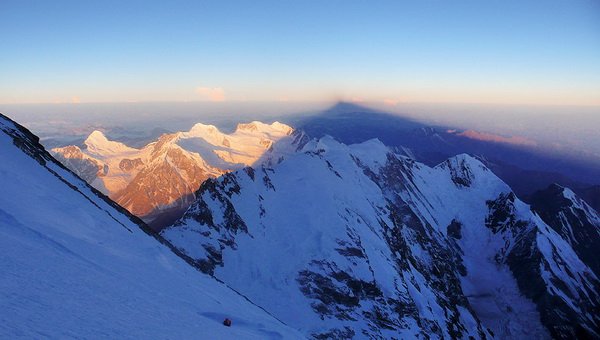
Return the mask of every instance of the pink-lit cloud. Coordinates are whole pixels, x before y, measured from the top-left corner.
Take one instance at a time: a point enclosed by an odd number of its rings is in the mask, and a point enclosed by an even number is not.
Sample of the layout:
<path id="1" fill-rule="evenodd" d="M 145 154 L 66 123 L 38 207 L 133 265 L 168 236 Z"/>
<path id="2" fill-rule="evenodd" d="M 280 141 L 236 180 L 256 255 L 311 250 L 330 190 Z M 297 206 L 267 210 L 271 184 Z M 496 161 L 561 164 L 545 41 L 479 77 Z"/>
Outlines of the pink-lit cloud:
<path id="1" fill-rule="evenodd" d="M 401 100 L 395 99 L 387 98 L 389 99 L 384 99 L 383 102 L 385 105 L 392 106 L 396 106 L 400 101 Z"/>
<path id="2" fill-rule="evenodd" d="M 455 130 L 447 130 L 447 132 L 453 134 L 471 139 L 491 142 L 509 144 L 513 145 L 530 146 L 535 146 L 538 144 L 532 140 L 525 137 L 519 136 L 513 136 L 507 137 L 490 133 L 485 132 L 481 132 L 473 130 L 467 130 L 459 133 Z"/>
<path id="3" fill-rule="evenodd" d="M 71 99 L 71 103 L 74 104 L 79 104 L 81 101 L 79 97 L 77 96 L 73 96 Z"/>
<path id="4" fill-rule="evenodd" d="M 210 87 L 198 87 L 197 89 L 196 87 L 196 92 L 203 100 L 207 100 L 216 102 L 220 102 L 225 101 L 225 92 L 223 88 L 217 87 L 212 88 Z"/>

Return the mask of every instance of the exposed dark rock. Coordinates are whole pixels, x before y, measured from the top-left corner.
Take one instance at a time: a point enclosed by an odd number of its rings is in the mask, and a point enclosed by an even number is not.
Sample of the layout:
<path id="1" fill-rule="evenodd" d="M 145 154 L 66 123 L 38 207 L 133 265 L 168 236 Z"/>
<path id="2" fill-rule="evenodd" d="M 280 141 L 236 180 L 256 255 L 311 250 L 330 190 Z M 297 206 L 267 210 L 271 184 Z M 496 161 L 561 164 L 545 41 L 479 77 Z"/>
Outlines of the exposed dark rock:
<path id="1" fill-rule="evenodd" d="M 355 331 L 350 328 L 346 327 L 342 330 L 338 329 L 333 329 L 327 332 L 320 333 L 316 334 L 312 334 L 312 338 L 319 340 L 338 340 L 353 339 L 355 336 Z"/>
<path id="2" fill-rule="evenodd" d="M 131 171 L 142 166 L 143 166 L 143 162 L 140 158 L 137 158 L 133 159 L 122 159 L 119 163 L 119 168 L 124 171 Z"/>
<path id="3" fill-rule="evenodd" d="M 456 239 L 461 239 L 462 237 L 461 229 L 462 227 L 462 223 L 455 219 L 453 219 L 447 228 L 447 235 Z"/>

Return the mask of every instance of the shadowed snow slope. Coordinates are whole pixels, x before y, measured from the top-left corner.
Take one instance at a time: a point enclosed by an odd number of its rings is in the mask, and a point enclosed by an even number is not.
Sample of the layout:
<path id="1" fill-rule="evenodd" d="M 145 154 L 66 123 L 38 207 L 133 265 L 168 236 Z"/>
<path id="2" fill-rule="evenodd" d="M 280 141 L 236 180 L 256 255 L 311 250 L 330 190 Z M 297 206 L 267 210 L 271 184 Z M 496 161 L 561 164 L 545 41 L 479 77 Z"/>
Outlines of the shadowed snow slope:
<path id="1" fill-rule="evenodd" d="M 247 168 L 205 181 L 196 195 L 197 200 L 177 223 L 161 232 L 163 236 L 196 261 L 197 265 L 245 294 L 288 324 L 316 338 L 466 338 L 472 336 L 476 338 L 571 338 L 577 335 L 599 336 L 599 282 L 595 275 L 580 259 L 566 240 L 548 226 L 511 192 L 509 187 L 476 159 L 467 155 L 456 156 L 432 168 L 399 155 L 375 139 L 348 147 L 328 137 L 308 142 L 301 151 L 270 167 Z"/>
<path id="2" fill-rule="evenodd" d="M 266 339 L 301 338 L 300 334 L 286 326 L 223 284 L 195 269 L 171 251 L 159 236 L 154 237 L 144 224 L 121 209 L 57 162 L 39 144 L 37 138 L 26 130 L 0 115 L 0 301 L 0 338 L 120 338 L 143 339 L 155 338 Z M 226 317 L 234 320 L 231 328 L 221 324 Z"/>

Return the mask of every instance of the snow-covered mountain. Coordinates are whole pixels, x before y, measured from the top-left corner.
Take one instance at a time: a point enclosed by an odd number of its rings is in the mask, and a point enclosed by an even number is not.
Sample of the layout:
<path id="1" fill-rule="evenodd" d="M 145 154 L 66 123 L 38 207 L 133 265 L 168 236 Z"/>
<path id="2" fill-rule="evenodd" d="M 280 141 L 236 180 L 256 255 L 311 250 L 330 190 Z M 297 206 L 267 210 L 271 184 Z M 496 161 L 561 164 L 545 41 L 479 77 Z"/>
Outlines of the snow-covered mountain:
<path id="1" fill-rule="evenodd" d="M 551 145 L 536 138 L 526 129 L 521 133 L 504 134 L 493 128 L 495 125 L 490 121 L 486 129 L 480 125 L 481 130 L 465 130 L 466 126 L 454 122 L 450 125 L 442 124 L 437 119 L 426 124 L 424 120 L 416 120 L 405 115 L 393 113 L 344 102 L 340 102 L 319 114 L 308 116 L 301 116 L 291 125 L 304 131 L 312 137 L 319 138 L 325 135 L 333 136 L 337 140 L 346 144 L 356 144 L 376 137 L 388 146 L 400 147 L 413 158 L 428 165 L 433 166 L 456 154 L 465 153 L 476 155 L 522 199 L 528 199 L 531 194 L 555 182 L 570 188 L 599 211 L 600 203 L 600 187 L 596 187 L 595 192 L 592 186 L 600 184 L 600 158 L 596 155 L 586 154 L 577 149 L 566 152 L 565 145 L 557 140 Z"/>
<path id="2" fill-rule="evenodd" d="M 262 339 L 302 338 L 301 334 L 285 325 L 232 289 L 199 271 L 175 254 L 176 250 L 141 222 L 80 179 L 55 160 L 29 131 L 0 115 L 0 327 L 0 338 L 104 338 L 137 339 L 161 338 Z M 129 149 L 113 143 L 105 143 L 105 150 L 93 149 L 99 152 L 111 150 L 127 153 Z M 232 327 L 225 327 L 222 323 L 225 317 L 232 319 Z"/>
<path id="3" fill-rule="evenodd" d="M 288 151 L 285 146 L 298 140 L 298 134 L 293 134 L 292 127 L 276 122 L 269 125 L 255 121 L 247 124 L 239 124 L 232 134 L 224 134 L 212 125 L 196 124 L 188 131 L 162 135 L 157 141 L 151 143 L 140 149 L 132 148 L 118 142 L 108 140 L 102 132 L 94 130 L 84 142 L 83 149 L 75 145 L 51 149 L 55 156 L 68 167 L 93 186 L 109 196 L 132 213 L 158 226 L 171 215 L 179 216 L 194 201 L 194 193 L 205 179 L 218 176 L 226 172 L 248 166 L 262 160 L 275 153 L 279 155 Z M 274 151 L 275 142 L 279 150 Z"/>
<path id="4" fill-rule="evenodd" d="M 580 259 L 590 267 L 595 273 L 597 277 L 600 277 L 600 215 L 591 207 L 571 190 L 556 184 L 553 184 L 546 189 L 535 193 L 532 197 L 532 207 L 548 225 L 564 238 L 576 252 Z"/>
<path id="5" fill-rule="evenodd" d="M 167 134 L 139 150 L 108 139 L 100 132 L 92 133 L 81 148 L 72 145 L 54 151 L 84 179 L 117 198 L 130 210 L 146 205 L 162 211 L 194 202 L 182 218 L 159 235 L 54 160 L 28 131 L 0 115 L 0 231 L 2 235 L 2 275 L 0 279 L 0 306 L 3 310 L 0 337 L 239 338 L 415 338 L 600 338 L 600 287 L 597 251 L 600 234 L 599 214 L 568 189 L 556 185 L 533 196 L 531 207 L 524 203 L 478 159 L 463 154 L 450 158 L 433 168 L 412 160 L 406 149 L 388 148 L 377 140 L 346 146 L 329 137 L 312 140 L 282 124 L 242 123 L 232 134 L 223 134 L 214 127 L 198 124 L 186 132 Z M 221 325 L 225 317 L 233 319 L 232 328 Z M 194 267 L 215 276 L 218 280 L 197 272 Z"/>
<path id="6" fill-rule="evenodd" d="M 453 157 L 432 168 L 403 156 L 376 140 L 347 146 L 325 136 L 307 143 L 301 151 L 276 164 L 245 168 L 204 182 L 196 194 L 197 199 L 180 220 L 160 233 L 208 274 L 213 274 L 288 324 L 317 339 L 344 338 L 514 338 L 518 339 L 600 337 L 600 281 L 565 235 L 548 226 L 530 207 L 518 199 L 509 187 L 476 159 L 464 154 Z"/>

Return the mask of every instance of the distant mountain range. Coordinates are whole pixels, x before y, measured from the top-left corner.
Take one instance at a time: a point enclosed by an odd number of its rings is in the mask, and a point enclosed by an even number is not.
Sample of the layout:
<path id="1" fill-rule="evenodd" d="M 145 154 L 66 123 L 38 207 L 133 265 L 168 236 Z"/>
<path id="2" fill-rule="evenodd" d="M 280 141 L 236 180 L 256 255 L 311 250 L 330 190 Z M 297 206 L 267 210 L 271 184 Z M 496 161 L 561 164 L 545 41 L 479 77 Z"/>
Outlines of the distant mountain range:
<path id="1" fill-rule="evenodd" d="M 290 151 L 283 145 L 293 143 L 297 137 L 289 126 L 275 122 L 269 125 L 254 121 L 247 124 L 239 124 L 234 133 L 224 134 L 212 125 L 196 124 L 189 131 L 163 134 L 155 141 L 139 149 L 133 148 L 119 142 L 108 140 L 102 132 L 97 130 L 91 133 L 81 146 L 71 145 L 52 149 L 52 154 L 82 178 L 131 212 L 158 229 L 168 224 L 181 215 L 194 199 L 194 193 L 203 181 L 271 157 L 276 153 L 285 153 Z"/>
<path id="2" fill-rule="evenodd" d="M 376 137 L 386 145 L 397 147 L 402 154 L 432 166 L 460 153 L 474 154 L 511 187 L 518 196 L 529 202 L 532 194 L 554 183 L 570 187 L 589 202 L 596 210 L 600 209 L 600 191 L 594 189 L 594 185 L 600 186 L 600 164 L 585 164 L 575 160 L 550 154 L 538 147 L 535 142 L 519 136 L 506 137 L 469 130 L 465 131 L 441 127 L 429 126 L 413 120 L 348 103 L 340 103 L 321 114 L 293 120 L 298 129 L 276 122 L 270 125 L 256 121 L 246 124 L 239 124 L 232 134 L 222 133 L 216 126 L 198 123 L 188 131 L 164 134 L 142 148 L 132 148 L 120 142 L 110 140 L 100 131 L 93 131 L 82 144 L 53 148 L 52 153 L 78 175 L 157 230 L 169 225 L 182 215 L 194 199 L 194 192 L 203 181 L 243 167 L 260 163 L 266 158 L 280 157 L 297 149 L 300 140 L 329 135 L 347 144 L 359 143 Z"/>
<path id="3" fill-rule="evenodd" d="M 503 178 L 531 149 L 505 149 L 504 142 L 486 140 L 461 144 L 462 133 L 406 123 L 375 114 L 360 128 L 355 124 L 364 113 L 346 112 L 337 116 L 313 117 L 296 130 L 285 124 L 241 123 L 233 133 L 226 135 L 213 126 L 197 124 L 189 131 L 165 134 L 139 150 L 108 139 L 99 131 L 92 132 L 82 146 L 72 145 L 52 150 L 74 173 L 54 159 L 28 130 L 0 115 L 0 182 L 0 230 L 3 234 L 1 302 L 7 301 L 7 314 L 0 328 L 0 335 L 96 337 L 99 333 L 107 336 L 172 338 L 205 336 L 213 338 L 296 338 L 333 339 L 476 338 L 563 339 L 600 338 L 600 215 L 586 200 L 564 185 L 552 184 L 527 196 L 526 204 Z M 161 225 L 153 229 L 84 181 L 104 191 L 129 211 Z M 482 151 L 473 155 L 462 153 L 442 157 L 463 147 Z M 381 139 L 362 140 L 379 129 L 386 130 Z M 542 170 L 518 168 L 524 174 L 539 174 Z M 232 317 L 232 327 L 222 325 L 223 319 Z M 589 185 L 587 195 L 594 197 L 594 187 Z M 597 170 L 580 168 L 580 175 Z"/>

